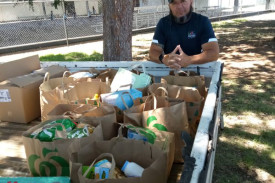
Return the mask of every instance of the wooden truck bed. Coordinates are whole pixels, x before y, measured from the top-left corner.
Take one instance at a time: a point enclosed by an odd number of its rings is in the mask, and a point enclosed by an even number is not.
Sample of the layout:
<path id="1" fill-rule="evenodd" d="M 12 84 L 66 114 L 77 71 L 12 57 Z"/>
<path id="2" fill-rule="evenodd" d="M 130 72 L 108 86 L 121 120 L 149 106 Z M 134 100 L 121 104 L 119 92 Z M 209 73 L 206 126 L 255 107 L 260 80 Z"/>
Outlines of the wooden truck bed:
<path id="1" fill-rule="evenodd" d="M 168 182 L 190 182 L 194 183 L 201 182 L 212 182 L 212 176 L 214 167 L 215 153 L 218 135 L 218 130 L 220 126 L 223 127 L 223 124 L 221 116 L 221 80 L 223 65 L 224 64 L 220 61 L 210 63 L 201 65 L 193 65 L 182 69 L 185 71 L 193 71 L 198 72 L 206 77 L 208 92 L 203 111 L 200 122 L 189 157 L 185 157 L 185 163 L 174 163 L 170 175 Z M 0 122 L 0 153 L 0 176 L 5 177 L 11 177 L 30 176 L 25 157 L 24 148 L 21 137 L 22 133 L 31 127 L 40 123 L 40 118 L 27 124 Z M 99 70 L 110 68 L 117 69 L 121 67 L 126 68 L 141 62 L 127 61 L 123 61 L 121 62 L 42 62 L 41 67 L 47 67 L 51 65 L 57 65 L 65 66 L 72 71 L 83 70 L 93 67 Z M 170 69 L 163 65 L 145 61 L 143 63 L 147 72 L 155 77 L 155 82 L 159 82 L 161 77 L 169 74 Z M 141 67 L 138 69 L 142 70 Z"/>

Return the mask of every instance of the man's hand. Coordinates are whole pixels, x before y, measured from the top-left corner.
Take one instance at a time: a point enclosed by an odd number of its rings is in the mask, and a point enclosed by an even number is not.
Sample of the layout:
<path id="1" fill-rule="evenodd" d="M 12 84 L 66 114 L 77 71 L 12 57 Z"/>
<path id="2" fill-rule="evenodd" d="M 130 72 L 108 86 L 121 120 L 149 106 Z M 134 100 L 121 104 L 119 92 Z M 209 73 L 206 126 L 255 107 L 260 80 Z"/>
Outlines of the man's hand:
<path id="1" fill-rule="evenodd" d="M 178 70 L 182 68 L 180 67 L 186 67 L 191 64 L 190 61 L 190 57 L 184 53 L 179 44 L 170 54 L 164 56 L 164 61 L 165 65 L 170 66 L 168 67 Z M 179 54 L 176 53 L 179 52 Z"/>
<path id="2" fill-rule="evenodd" d="M 203 64 L 211 61 L 215 61 L 218 59 L 219 51 L 218 43 L 216 42 L 210 42 L 202 45 L 203 52 L 199 54 L 190 56 L 186 55 L 181 48 L 179 44 L 173 52 L 178 51 L 179 51 L 179 53 L 180 61 L 176 62 L 182 67 L 187 67 L 192 64 Z"/>
<path id="3" fill-rule="evenodd" d="M 180 63 L 181 59 L 180 55 L 176 53 L 179 50 L 178 45 L 170 54 L 164 55 L 163 62 L 166 65 L 173 69 L 179 70 L 181 68 Z"/>
<path id="4" fill-rule="evenodd" d="M 176 48 L 179 52 L 180 54 L 179 53 L 180 59 L 180 60 L 178 64 L 182 67 L 186 67 L 190 65 L 191 64 L 190 60 L 191 61 L 189 56 L 184 53 L 179 44 Z"/>
<path id="5" fill-rule="evenodd" d="M 163 63 L 171 68 L 175 69 L 179 69 L 182 67 L 186 67 L 190 65 L 191 64 L 203 64 L 208 62 L 215 61 L 218 59 L 219 53 L 219 47 L 217 42 L 209 42 L 204 44 L 203 43 L 202 48 L 203 52 L 199 54 L 190 56 L 186 55 L 183 51 L 179 44 L 174 50 L 174 51 L 169 54 L 165 54 L 162 61 Z M 152 44 L 150 48 L 149 53 L 150 60 L 155 62 L 157 63 L 161 63 L 159 59 L 159 55 L 163 53 L 163 48 L 155 44 Z M 179 54 L 177 54 L 177 51 L 179 51 Z"/>

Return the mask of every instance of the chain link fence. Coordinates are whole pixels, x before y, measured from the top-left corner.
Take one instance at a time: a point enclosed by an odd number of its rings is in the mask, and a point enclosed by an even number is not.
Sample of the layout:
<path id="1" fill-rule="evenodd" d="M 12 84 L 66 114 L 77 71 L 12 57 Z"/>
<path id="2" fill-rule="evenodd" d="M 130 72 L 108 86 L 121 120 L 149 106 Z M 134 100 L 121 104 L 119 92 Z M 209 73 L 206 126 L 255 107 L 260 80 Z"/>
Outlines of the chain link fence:
<path id="1" fill-rule="evenodd" d="M 32 8 L 26 1 L 10 2 L 0 2 L 0 48 L 14 47 L 22 45 L 30 45 L 39 43 L 52 42 L 59 40 L 66 40 L 83 38 L 88 37 L 92 37 L 98 35 L 102 35 L 103 30 L 102 5 L 102 0 L 90 0 L 86 1 L 82 0 L 76 1 L 66 1 L 56 8 L 53 5 L 53 1 L 34 1 Z M 275 0 L 270 0 L 270 4 L 267 8 L 266 4 L 266 0 L 239 0 L 239 3 L 234 5 L 234 0 L 197 0 L 193 2 L 195 11 L 209 17 L 217 17 L 227 15 L 261 11 L 268 9 L 275 10 Z M 133 30 L 137 30 L 155 26 L 161 17 L 163 17 L 169 14 L 169 10 L 167 0 L 136 0 L 133 18 Z"/>

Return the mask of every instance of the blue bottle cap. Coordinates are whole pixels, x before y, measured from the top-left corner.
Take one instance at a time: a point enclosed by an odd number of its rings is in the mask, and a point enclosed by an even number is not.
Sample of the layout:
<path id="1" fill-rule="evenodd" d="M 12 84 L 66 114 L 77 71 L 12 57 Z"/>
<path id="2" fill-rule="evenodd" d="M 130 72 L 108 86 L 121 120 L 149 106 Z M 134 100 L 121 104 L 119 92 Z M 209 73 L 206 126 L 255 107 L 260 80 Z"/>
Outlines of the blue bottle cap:
<path id="1" fill-rule="evenodd" d="M 126 160 L 122 168 L 121 169 L 124 173 L 125 169 L 129 162 L 127 161 Z"/>

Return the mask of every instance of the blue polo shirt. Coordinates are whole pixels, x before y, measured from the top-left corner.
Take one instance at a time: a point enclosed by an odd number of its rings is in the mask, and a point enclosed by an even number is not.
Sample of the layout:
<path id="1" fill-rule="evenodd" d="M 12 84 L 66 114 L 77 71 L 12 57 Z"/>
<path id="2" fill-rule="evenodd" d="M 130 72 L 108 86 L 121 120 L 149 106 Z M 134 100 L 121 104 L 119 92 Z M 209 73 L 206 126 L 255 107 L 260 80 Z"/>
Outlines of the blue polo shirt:
<path id="1" fill-rule="evenodd" d="M 181 45 L 182 50 L 189 56 L 199 54 L 202 52 L 202 45 L 208 42 L 217 41 L 211 23 L 207 17 L 196 13 L 192 12 L 191 19 L 187 23 L 183 24 L 176 23 L 173 18 L 169 15 L 165 17 L 161 18 L 157 25 L 153 39 L 153 43 L 159 44 L 163 49 L 165 54 L 171 53 L 177 45 Z"/>

